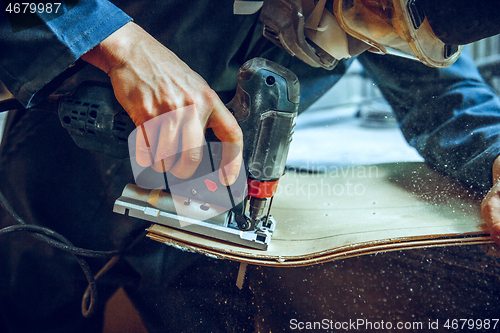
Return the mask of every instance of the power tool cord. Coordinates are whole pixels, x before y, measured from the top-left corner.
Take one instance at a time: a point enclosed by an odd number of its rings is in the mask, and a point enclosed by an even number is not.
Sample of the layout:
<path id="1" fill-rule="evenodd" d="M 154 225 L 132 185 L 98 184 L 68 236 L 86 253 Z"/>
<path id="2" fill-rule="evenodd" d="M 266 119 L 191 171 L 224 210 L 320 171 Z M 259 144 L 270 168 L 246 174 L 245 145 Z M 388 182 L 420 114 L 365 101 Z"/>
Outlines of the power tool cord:
<path id="1" fill-rule="evenodd" d="M 82 312 L 83 316 L 88 318 L 94 313 L 97 302 L 97 293 L 96 280 L 116 264 L 122 253 L 126 251 L 97 251 L 76 247 L 62 235 L 48 228 L 41 226 L 26 223 L 14 210 L 0 190 L 0 204 L 5 210 L 19 224 L 0 229 L 0 236 L 15 232 L 27 232 L 31 234 L 36 238 L 50 245 L 66 252 L 71 253 L 80 265 L 88 281 L 88 285 L 82 300 Z M 65 80 L 79 71 L 87 65 L 85 61 L 78 59 L 75 64 L 56 77 L 39 92 L 39 96 L 48 96 Z M 81 257 L 102 258 L 112 257 L 105 266 L 94 276 L 87 262 Z M 0 101 L 0 113 L 3 112 L 16 109 L 24 109 L 24 106 L 15 98 L 5 99 Z M 143 235 L 142 234 L 126 248 L 132 247 Z"/>
<path id="2" fill-rule="evenodd" d="M 82 315 L 87 318 L 91 316 L 95 311 L 98 297 L 97 292 L 96 280 L 115 265 L 120 257 L 121 251 L 101 251 L 91 250 L 75 247 L 70 241 L 60 234 L 50 229 L 45 227 L 26 223 L 14 210 L 0 190 L 0 204 L 5 210 L 19 224 L 10 226 L 0 229 L 0 236 L 15 232 L 29 232 L 36 238 L 66 252 L 71 253 L 80 265 L 86 277 L 88 284 L 82 300 Z M 94 276 L 87 262 L 81 257 L 102 258 L 111 257 L 107 264 Z"/>

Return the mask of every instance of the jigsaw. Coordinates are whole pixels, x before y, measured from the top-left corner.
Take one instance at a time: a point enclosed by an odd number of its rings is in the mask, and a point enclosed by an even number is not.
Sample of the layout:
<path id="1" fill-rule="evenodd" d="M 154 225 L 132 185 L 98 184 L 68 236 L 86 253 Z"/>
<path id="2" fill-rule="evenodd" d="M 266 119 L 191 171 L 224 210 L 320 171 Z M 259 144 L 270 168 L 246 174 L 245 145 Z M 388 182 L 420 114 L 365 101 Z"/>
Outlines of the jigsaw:
<path id="1" fill-rule="evenodd" d="M 205 138 L 203 160 L 193 176 L 188 179 L 178 179 L 168 172 L 161 174 L 150 168 L 139 168 L 135 160 L 135 144 L 129 140 L 135 138 L 137 129 L 131 120 L 115 99 L 111 87 L 91 82 L 83 83 L 72 95 L 59 98 L 57 104 L 61 124 L 68 130 L 77 144 L 82 148 L 100 151 L 116 157 L 130 157 L 136 183 L 127 185 L 123 191 L 122 196 L 115 201 L 114 212 L 134 217 L 188 232 L 257 249 L 266 250 L 270 242 L 276 223 L 270 212 L 271 205 L 278 181 L 283 174 L 298 110 L 300 91 L 298 79 L 291 71 L 278 64 L 262 58 L 255 58 L 246 62 L 238 71 L 238 83 L 234 97 L 226 106 L 232 113 L 242 129 L 244 142 L 242 170 L 234 184 L 225 187 L 219 180 L 218 173 L 222 156 L 222 144 L 208 129 Z"/>

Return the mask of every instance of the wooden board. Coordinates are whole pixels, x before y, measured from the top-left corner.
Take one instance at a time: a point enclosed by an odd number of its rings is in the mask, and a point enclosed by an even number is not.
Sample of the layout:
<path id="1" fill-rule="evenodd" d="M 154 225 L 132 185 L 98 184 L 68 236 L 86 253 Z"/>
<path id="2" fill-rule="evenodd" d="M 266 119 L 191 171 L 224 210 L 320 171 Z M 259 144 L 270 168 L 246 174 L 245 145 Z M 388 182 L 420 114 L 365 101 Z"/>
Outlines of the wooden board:
<path id="1" fill-rule="evenodd" d="M 343 258 L 379 252 L 422 247 L 484 243 L 492 242 L 480 213 L 480 196 L 472 190 L 468 190 L 459 183 L 439 173 L 419 162 L 325 168 L 316 173 L 287 172 L 280 181 L 271 212 L 278 223 L 270 245 L 267 251 L 251 249 L 210 239 L 154 224 L 148 229 L 150 238 L 184 250 L 202 253 L 206 255 L 258 265 L 277 266 L 305 266 Z"/>

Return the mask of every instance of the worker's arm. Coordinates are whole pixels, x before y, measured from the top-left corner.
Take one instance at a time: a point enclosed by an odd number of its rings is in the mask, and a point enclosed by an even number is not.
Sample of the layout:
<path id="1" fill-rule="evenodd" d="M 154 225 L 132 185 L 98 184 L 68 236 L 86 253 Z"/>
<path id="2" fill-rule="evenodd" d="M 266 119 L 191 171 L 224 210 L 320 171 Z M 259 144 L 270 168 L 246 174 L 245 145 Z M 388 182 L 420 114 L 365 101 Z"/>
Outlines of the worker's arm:
<path id="1" fill-rule="evenodd" d="M 491 236 L 496 243 L 500 245 L 500 156 L 495 159 L 492 169 L 493 179 L 493 186 L 482 201 L 481 210 L 483 218 L 487 225 L 490 232 Z"/>
<path id="2" fill-rule="evenodd" d="M 81 58 L 105 71 L 110 77 L 116 97 L 138 127 L 142 126 L 137 138 L 137 161 L 142 166 L 152 165 L 157 172 L 168 171 L 180 178 L 186 178 L 192 175 L 201 161 L 205 128 L 212 128 L 216 136 L 224 143 L 222 163 L 225 173 L 220 173 L 221 182 L 231 184 L 236 178 L 241 166 L 242 132 L 235 119 L 215 93 L 201 77 L 193 71 L 180 59 L 136 24 L 130 22 L 111 35 Z M 182 151 L 181 157 L 175 162 L 175 154 Z M 143 138 L 146 133 L 147 141 Z"/>

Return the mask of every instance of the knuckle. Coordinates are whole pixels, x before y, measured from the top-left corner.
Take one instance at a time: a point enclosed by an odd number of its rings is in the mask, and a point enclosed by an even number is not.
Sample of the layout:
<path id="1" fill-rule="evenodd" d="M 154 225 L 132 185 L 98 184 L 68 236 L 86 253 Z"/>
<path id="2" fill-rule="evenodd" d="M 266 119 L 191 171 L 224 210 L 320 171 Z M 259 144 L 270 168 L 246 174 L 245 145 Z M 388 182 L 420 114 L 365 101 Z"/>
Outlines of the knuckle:
<path id="1" fill-rule="evenodd" d="M 176 128 L 181 120 L 178 110 L 174 109 L 167 111 L 160 115 L 159 120 L 161 123 L 161 130 L 164 131 L 162 130 L 170 131 Z"/>
<path id="2" fill-rule="evenodd" d="M 168 164 L 172 164 L 172 161 L 175 160 L 175 157 L 177 153 L 177 150 L 165 149 L 161 151 L 158 151 L 156 156 L 155 159 L 155 160 L 159 161 L 163 161 Z"/>
<path id="3" fill-rule="evenodd" d="M 216 102 L 219 98 L 216 92 L 207 85 L 204 85 L 200 90 L 201 102 L 207 107 L 213 107 L 216 103 Z"/>
<path id="4" fill-rule="evenodd" d="M 141 108 L 134 108 L 136 109 L 127 110 L 127 112 L 132 120 L 136 126 L 140 126 L 146 123 L 153 118 L 145 109 Z"/>
<path id="5" fill-rule="evenodd" d="M 206 85 L 202 88 L 202 92 L 205 97 L 206 98 L 211 100 L 216 99 L 218 99 L 218 96 L 216 92 L 207 85 Z"/>
<path id="6" fill-rule="evenodd" d="M 149 153 L 141 153 L 138 151 L 136 151 L 136 160 L 140 167 L 147 167 L 151 165 L 152 164 L 152 160 Z"/>
<path id="7" fill-rule="evenodd" d="M 142 157 L 147 156 L 145 157 L 150 157 L 152 153 L 152 149 L 148 147 L 145 145 L 141 145 L 137 147 L 136 148 L 136 154 Z"/>
<path id="8" fill-rule="evenodd" d="M 236 124 L 236 125 L 227 126 L 226 131 L 228 138 L 233 139 L 230 141 L 237 142 L 243 141 L 243 134 L 241 129 L 239 125 Z"/>
<path id="9" fill-rule="evenodd" d="M 200 150 L 192 150 L 190 151 L 185 153 L 183 157 L 184 161 L 190 165 L 198 165 L 201 163 L 202 159 L 202 151 Z"/>

